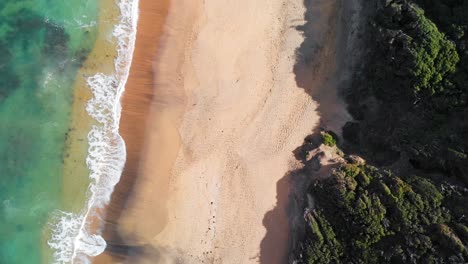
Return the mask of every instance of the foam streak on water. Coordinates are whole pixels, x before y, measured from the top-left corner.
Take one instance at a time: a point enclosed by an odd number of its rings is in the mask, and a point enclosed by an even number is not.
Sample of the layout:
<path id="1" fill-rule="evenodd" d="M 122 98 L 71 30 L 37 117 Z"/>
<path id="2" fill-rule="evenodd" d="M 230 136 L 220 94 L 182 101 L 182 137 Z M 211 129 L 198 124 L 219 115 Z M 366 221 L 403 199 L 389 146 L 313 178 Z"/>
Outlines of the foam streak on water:
<path id="1" fill-rule="evenodd" d="M 114 35 L 118 42 L 118 55 L 115 61 L 115 72 L 112 76 L 99 73 L 86 80 L 94 96 L 88 103 L 86 109 L 89 114 L 98 121 L 99 125 L 94 126 L 88 135 L 89 147 L 88 156 L 86 162 L 91 172 L 90 176 L 91 182 L 89 189 L 91 194 L 82 214 L 75 214 L 67 212 L 59 212 L 55 217 L 52 236 L 48 243 L 54 251 L 55 263 L 89 263 L 89 257 L 96 256 L 102 253 L 106 247 L 106 243 L 96 228 L 91 226 L 91 220 L 102 217 L 102 209 L 108 204 L 115 185 L 119 182 L 124 166 L 126 155 L 125 143 L 118 133 L 121 111 L 121 105 L 120 100 L 125 88 L 129 73 L 135 45 L 138 14 L 138 0 L 119 0 L 118 4 L 121 12 L 120 23 L 114 27 Z"/>

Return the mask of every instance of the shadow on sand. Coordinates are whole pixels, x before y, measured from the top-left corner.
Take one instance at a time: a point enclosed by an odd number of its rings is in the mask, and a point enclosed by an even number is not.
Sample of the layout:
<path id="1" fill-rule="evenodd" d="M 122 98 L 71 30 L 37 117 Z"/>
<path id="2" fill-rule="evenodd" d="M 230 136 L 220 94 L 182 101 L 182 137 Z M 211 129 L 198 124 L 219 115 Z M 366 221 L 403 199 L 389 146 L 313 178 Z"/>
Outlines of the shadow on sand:
<path id="1" fill-rule="evenodd" d="M 296 52 L 296 61 L 293 69 L 297 86 L 305 91 L 317 104 L 316 112 L 320 119 L 319 126 L 305 140 L 304 145 L 296 149 L 293 153 L 297 159 L 304 164 L 306 163 L 303 153 L 318 147 L 321 143 L 320 130 L 332 130 L 341 136 L 341 128 L 350 118 L 339 92 L 342 86 L 346 85 L 349 78 L 344 70 L 346 66 L 342 54 L 346 53 L 344 46 L 346 41 L 344 35 L 347 26 L 341 18 L 345 15 L 343 9 L 347 4 L 342 0 L 304 0 L 303 3 L 306 9 L 304 16 L 304 24 L 295 28 L 303 35 L 304 40 Z M 305 193 L 318 170 L 322 172 L 332 169 L 308 164 L 307 169 L 298 169 L 287 172 L 283 178 L 277 182 L 277 204 L 273 209 L 265 214 L 263 222 L 267 232 L 261 244 L 260 253 L 260 264 L 285 263 L 292 263 L 292 259 L 289 254 L 295 250 L 304 226 L 303 210 L 306 203 Z M 289 240 L 289 246 L 286 256 L 282 248 L 275 248 L 279 239 Z M 288 230 L 278 230 L 278 226 L 288 226 Z M 285 225 L 283 221 L 289 221 Z"/>

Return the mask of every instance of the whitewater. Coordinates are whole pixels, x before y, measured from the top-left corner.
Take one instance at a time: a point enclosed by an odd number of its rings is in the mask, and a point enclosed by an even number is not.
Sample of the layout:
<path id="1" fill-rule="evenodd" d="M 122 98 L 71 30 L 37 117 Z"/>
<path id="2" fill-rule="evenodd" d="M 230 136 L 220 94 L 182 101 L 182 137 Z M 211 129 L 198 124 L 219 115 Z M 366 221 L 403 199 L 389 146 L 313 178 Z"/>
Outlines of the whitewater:
<path id="1" fill-rule="evenodd" d="M 135 46 L 138 17 L 138 0 L 119 0 L 118 4 L 120 11 L 119 23 L 114 27 L 113 36 L 117 41 L 117 56 L 114 61 L 115 72 L 110 75 L 99 73 L 87 78 L 87 83 L 93 94 L 93 98 L 88 103 L 86 107 L 88 114 L 96 120 L 99 125 L 94 125 L 88 135 L 89 148 L 86 163 L 90 171 L 89 177 L 91 182 L 88 189 L 88 201 L 80 214 L 60 211 L 56 213 L 52 224 L 52 234 L 48 244 L 54 251 L 54 263 L 90 263 L 90 258 L 101 254 L 106 248 L 106 242 L 102 236 L 102 223 L 95 224 L 96 219 L 103 219 L 105 206 L 110 202 L 111 195 L 122 174 L 126 158 L 125 142 L 119 134 L 119 127 L 121 112 L 121 99 L 129 74 Z"/>

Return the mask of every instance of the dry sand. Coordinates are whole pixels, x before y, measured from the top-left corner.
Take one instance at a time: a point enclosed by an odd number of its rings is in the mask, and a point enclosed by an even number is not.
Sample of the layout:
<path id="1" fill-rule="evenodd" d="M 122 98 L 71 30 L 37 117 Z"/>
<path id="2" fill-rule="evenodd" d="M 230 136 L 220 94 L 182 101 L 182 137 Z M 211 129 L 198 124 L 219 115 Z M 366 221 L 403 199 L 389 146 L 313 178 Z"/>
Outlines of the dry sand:
<path id="1" fill-rule="evenodd" d="M 289 185 L 284 179 L 288 172 L 298 167 L 292 153 L 319 124 L 320 116 L 307 88 L 330 85 L 328 81 L 335 73 L 335 30 L 338 6 L 335 1 L 319 1 L 316 7 L 320 14 L 308 20 L 315 26 L 310 30 L 316 33 L 311 47 L 325 47 L 312 54 L 320 59 L 320 65 L 306 65 L 313 78 L 298 80 L 295 53 L 304 40 L 296 26 L 305 25 L 303 1 L 293 0 L 199 0 L 173 0 L 166 26 L 163 48 L 155 61 L 155 83 L 154 98 L 143 151 L 139 158 L 142 162 L 134 173 L 131 191 L 124 211 L 115 222 L 119 240 L 115 243 L 124 243 L 131 253 L 123 263 L 258 263 L 271 264 L 287 262 L 288 238 L 288 219 L 286 209 Z M 129 82 L 124 98 L 133 92 Z M 139 32 L 146 30 L 139 26 Z"/>

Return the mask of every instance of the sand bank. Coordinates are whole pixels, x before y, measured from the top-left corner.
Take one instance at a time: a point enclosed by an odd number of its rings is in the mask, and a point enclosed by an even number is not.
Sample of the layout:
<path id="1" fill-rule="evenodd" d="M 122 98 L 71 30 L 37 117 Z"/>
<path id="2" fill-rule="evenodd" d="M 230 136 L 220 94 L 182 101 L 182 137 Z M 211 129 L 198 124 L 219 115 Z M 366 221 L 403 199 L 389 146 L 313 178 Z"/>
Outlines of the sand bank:
<path id="1" fill-rule="evenodd" d="M 137 165 L 130 173 L 124 174 L 122 185 L 133 188 L 124 187 L 114 195 L 118 203 L 120 194 L 130 190 L 123 213 L 114 215 L 115 233 L 119 238 L 108 236 L 109 253 L 126 251 L 128 257 L 120 260 L 124 263 L 257 263 L 273 264 L 286 262 L 288 245 L 288 220 L 286 209 L 289 186 L 285 176 L 298 166 L 292 152 L 319 124 L 320 116 L 307 88 L 323 85 L 335 72 L 335 37 L 333 33 L 338 7 L 335 2 L 316 5 L 317 16 L 308 19 L 314 26 L 315 37 L 305 49 L 316 50 L 307 55 L 320 57 L 320 65 L 306 65 L 314 76 L 301 84 L 298 76 L 296 51 L 305 41 L 297 27 L 305 24 L 304 17 L 305 8 L 302 1 L 284 0 L 233 0 L 217 1 L 173 0 L 165 29 L 163 47 L 155 60 L 153 101 L 150 112 L 146 112 L 148 121 L 144 144 L 134 148 L 139 157 L 134 162 L 129 158 L 127 166 Z M 148 34 L 153 29 L 139 25 L 137 48 L 141 35 Z M 138 119 L 123 121 L 122 125 L 128 126 L 131 135 Z M 126 96 L 133 97 L 131 77 L 124 98 L 124 114 Z M 142 0 L 140 22 L 144 19 L 143 13 L 146 0 Z M 135 53 L 134 64 L 145 58 Z M 132 145 L 131 137 L 126 137 L 128 147 Z M 120 130 L 125 137 L 125 127 Z"/>

